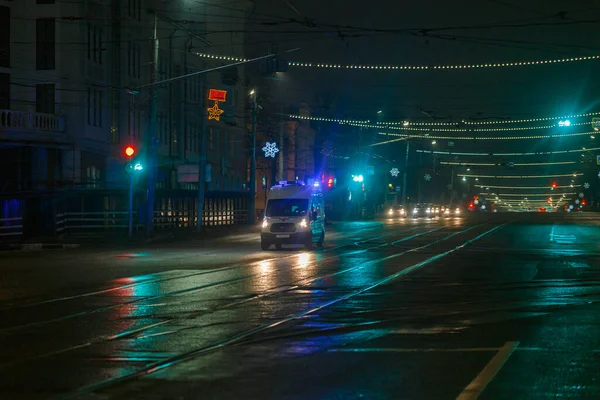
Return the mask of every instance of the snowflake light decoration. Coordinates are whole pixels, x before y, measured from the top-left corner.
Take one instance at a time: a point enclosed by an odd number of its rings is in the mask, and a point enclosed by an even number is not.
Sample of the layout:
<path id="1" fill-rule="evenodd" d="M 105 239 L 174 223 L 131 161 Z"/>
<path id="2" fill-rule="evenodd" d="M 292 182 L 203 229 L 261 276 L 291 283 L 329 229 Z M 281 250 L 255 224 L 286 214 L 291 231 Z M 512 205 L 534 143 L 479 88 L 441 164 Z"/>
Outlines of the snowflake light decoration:
<path id="1" fill-rule="evenodd" d="M 270 142 L 266 142 L 265 147 L 262 148 L 263 151 L 265 155 L 265 157 L 269 157 L 274 158 L 279 151 L 275 142 L 271 143 Z"/>
<path id="2" fill-rule="evenodd" d="M 399 169 L 397 168 L 392 168 L 390 171 L 391 176 L 394 177 L 398 177 L 399 173 Z"/>
<path id="3" fill-rule="evenodd" d="M 582 198 L 584 197 L 584 193 L 579 193 L 579 197 Z"/>
<path id="4" fill-rule="evenodd" d="M 575 201 L 576 204 L 579 204 L 580 202 L 579 198 L 578 200 L 577 198 Z"/>
<path id="5" fill-rule="evenodd" d="M 432 178 L 433 177 L 429 174 L 425 174 L 424 177 L 425 181 L 430 182 Z"/>
<path id="6" fill-rule="evenodd" d="M 583 185 L 585 189 L 589 189 L 591 185 L 590 184 L 586 182 L 587 183 L 583 183 L 585 184 Z"/>

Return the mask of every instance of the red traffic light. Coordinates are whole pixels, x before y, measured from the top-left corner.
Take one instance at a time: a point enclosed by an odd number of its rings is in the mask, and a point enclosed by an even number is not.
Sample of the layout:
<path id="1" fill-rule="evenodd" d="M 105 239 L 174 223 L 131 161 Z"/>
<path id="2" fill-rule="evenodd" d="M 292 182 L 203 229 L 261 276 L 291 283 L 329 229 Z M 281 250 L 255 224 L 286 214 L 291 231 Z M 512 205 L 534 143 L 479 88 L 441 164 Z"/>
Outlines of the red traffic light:
<path id="1" fill-rule="evenodd" d="M 552 183 L 552 188 L 556 188 L 557 186 L 557 184 L 556 183 Z"/>
<path id="2" fill-rule="evenodd" d="M 129 146 L 125 148 L 125 155 L 129 157 L 132 157 L 135 153 L 135 149 L 131 146 Z"/>
<path id="3" fill-rule="evenodd" d="M 585 200 L 582 200 L 581 203 L 582 206 L 585 206 L 586 204 Z"/>
<path id="4" fill-rule="evenodd" d="M 330 177 L 327 181 L 327 186 L 330 188 L 332 188 L 334 184 L 334 178 Z"/>

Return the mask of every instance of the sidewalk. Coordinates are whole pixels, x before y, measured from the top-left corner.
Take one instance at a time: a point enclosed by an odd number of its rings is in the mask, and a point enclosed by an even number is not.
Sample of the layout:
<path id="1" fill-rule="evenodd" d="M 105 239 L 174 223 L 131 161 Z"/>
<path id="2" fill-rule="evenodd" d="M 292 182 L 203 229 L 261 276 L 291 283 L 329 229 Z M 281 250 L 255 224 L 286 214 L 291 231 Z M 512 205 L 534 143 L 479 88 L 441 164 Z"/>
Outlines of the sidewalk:
<path id="1" fill-rule="evenodd" d="M 19 243 L 0 243 L 0 251 L 25 251 L 59 249 L 89 248 L 108 247 L 125 247 L 172 243 L 177 242 L 218 240 L 227 236 L 259 233 L 260 225 L 231 225 L 229 226 L 215 226 L 203 227 L 202 232 L 197 232 L 193 229 L 179 229 L 168 231 L 158 231 L 150 238 L 146 236 L 144 232 L 136 232 L 132 238 L 122 234 L 92 235 L 70 235 L 62 238 L 56 237 L 46 237 L 32 238 Z"/>

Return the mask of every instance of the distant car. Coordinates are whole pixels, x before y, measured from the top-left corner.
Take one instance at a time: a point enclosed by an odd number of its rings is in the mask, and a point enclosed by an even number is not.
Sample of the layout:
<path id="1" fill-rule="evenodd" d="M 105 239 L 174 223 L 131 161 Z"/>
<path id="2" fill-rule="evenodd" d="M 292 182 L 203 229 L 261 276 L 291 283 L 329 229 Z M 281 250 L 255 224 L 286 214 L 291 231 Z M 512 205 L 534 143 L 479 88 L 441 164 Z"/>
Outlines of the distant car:
<path id="1" fill-rule="evenodd" d="M 395 206 L 390 207 L 386 213 L 389 218 L 396 217 L 400 217 L 405 218 L 407 215 L 406 210 L 403 206 L 399 205 L 395 205 Z"/>
<path id="2" fill-rule="evenodd" d="M 412 209 L 411 214 L 412 218 L 422 218 L 427 217 L 432 218 L 434 215 L 435 209 L 432 205 L 428 204 L 416 204 Z"/>

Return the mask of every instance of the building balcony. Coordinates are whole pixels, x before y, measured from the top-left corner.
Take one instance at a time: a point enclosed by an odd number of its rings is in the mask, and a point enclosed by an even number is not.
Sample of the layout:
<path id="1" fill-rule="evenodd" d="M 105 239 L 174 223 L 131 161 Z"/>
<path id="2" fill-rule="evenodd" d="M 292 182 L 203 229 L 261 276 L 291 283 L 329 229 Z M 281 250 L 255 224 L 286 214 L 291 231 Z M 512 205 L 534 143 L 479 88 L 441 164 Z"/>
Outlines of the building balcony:
<path id="1" fill-rule="evenodd" d="M 6 130 L 9 129 L 39 132 L 64 132 L 64 118 L 56 115 L 33 112 L 6 110 L 0 110 L 0 129 Z"/>
<path id="2" fill-rule="evenodd" d="M 65 124 L 64 117 L 51 114 L 24 111 L 6 110 L 0 109 L 0 144 L 6 145 L 41 144 L 66 145 L 71 141 L 65 133 Z"/>

